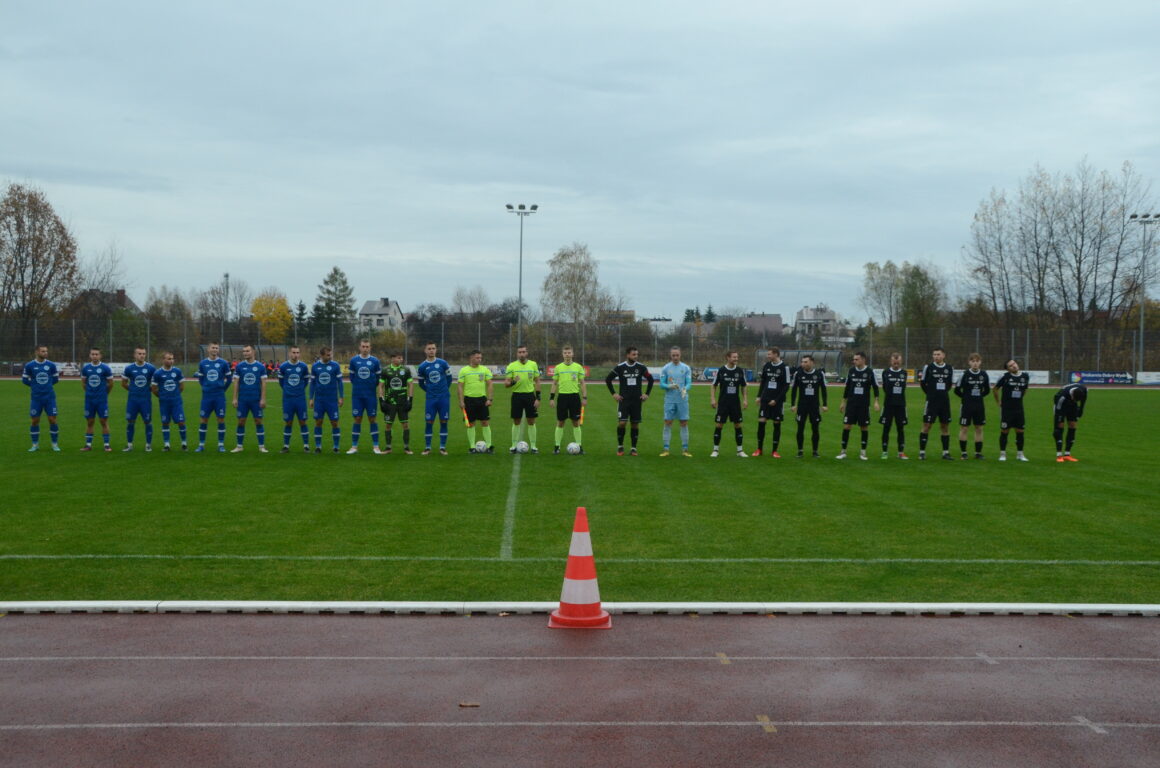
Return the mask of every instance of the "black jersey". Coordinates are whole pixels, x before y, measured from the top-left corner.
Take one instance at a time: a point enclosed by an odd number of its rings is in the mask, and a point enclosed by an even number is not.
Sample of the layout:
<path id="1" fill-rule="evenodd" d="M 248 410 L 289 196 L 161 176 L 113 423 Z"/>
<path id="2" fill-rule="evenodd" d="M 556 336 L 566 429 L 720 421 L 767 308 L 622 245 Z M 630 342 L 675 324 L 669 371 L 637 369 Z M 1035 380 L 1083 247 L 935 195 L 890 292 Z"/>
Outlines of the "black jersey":
<path id="1" fill-rule="evenodd" d="M 1013 375 L 1009 372 L 1005 372 L 996 383 L 994 389 L 999 391 L 1001 408 L 1008 411 L 1022 411 L 1024 398 L 1029 386 L 1029 375 L 1022 370 L 1019 374 Z"/>
<path id="2" fill-rule="evenodd" d="M 821 405 L 827 405 L 827 390 L 823 371 L 819 369 L 807 372 L 800 367 L 794 376 L 791 399 L 791 404 L 806 407 L 816 407 L 820 401 Z"/>
<path id="3" fill-rule="evenodd" d="M 955 394 L 961 398 L 965 404 L 973 404 L 982 403 L 991 390 L 988 373 L 984 370 L 974 371 L 966 369 L 954 389 Z"/>
<path id="4" fill-rule="evenodd" d="M 906 403 L 905 395 L 908 377 L 907 369 L 884 368 L 881 373 L 882 385 L 885 406 L 900 406 L 905 407 Z"/>
<path id="5" fill-rule="evenodd" d="M 784 362 L 775 363 L 767 361 L 762 368 L 760 376 L 760 399 L 767 402 L 771 401 L 784 402 L 788 395 L 792 382 L 792 370 L 788 364 Z"/>
<path id="6" fill-rule="evenodd" d="M 848 370 L 843 397 L 849 404 L 870 404 L 871 391 L 876 400 L 879 396 L 879 390 L 872 367 L 867 366 L 860 369 L 852 367 Z"/>
<path id="7" fill-rule="evenodd" d="M 1087 387 L 1082 384 L 1070 384 L 1064 386 L 1055 393 L 1054 400 L 1056 410 L 1062 412 L 1073 412 L 1077 418 L 1082 417 L 1087 396 Z"/>
<path id="8" fill-rule="evenodd" d="M 932 362 L 925 365 L 920 374 L 920 385 L 928 401 L 949 401 L 949 394 L 953 386 L 953 379 L 954 369 L 950 364 L 937 365 Z"/>
<path id="9" fill-rule="evenodd" d="M 639 398 L 642 392 L 642 387 L 647 381 L 647 389 L 642 393 L 650 395 L 654 383 L 654 379 L 646 366 L 639 362 L 622 361 L 610 371 L 605 380 L 610 393 L 617 394 L 613 381 L 619 381 L 619 394 L 623 397 Z"/>
<path id="10" fill-rule="evenodd" d="M 719 388 L 718 397 L 719 402 L 740 400 L 741 392 L 747 385 L 745 370 L 739 367 L 730 368 L 726 366 L 718 367 L 713 384 L 713 388 Z"/>

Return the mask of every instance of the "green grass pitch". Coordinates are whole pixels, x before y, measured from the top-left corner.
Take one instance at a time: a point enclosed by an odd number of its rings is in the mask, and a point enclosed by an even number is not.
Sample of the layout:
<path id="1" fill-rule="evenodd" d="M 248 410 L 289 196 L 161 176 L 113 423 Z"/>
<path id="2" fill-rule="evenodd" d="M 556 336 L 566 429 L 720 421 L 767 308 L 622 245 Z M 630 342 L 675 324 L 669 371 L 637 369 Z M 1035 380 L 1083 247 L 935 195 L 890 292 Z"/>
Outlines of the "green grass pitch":
<path id="1" fill-rule="evenodd" d="M 985 461 L 917 461 L 919 392 L 910 393 L 909 462 L 878 459 L 880 427 L 871 425 L 870 461 L 836 461 L 841 419 L 833 407 L 822 425 L 822 459 L 793 459 L 793 424 L 785 425 L 780 459 L 734 457 L 728 426 L 720 459 L 708 458 L 713 427 L 707 387 L 693 389 L 691 430 L 693 458 L 660 458 L 661 399 L 646 403 L 639 458 L 615 457 L 615 409 L 603 386 L 593 385 L 584 428 L 585 456 L 551 455 L 555 413 L 540 422 L 538 456 L 510 457 L 506 391 L 493 409 L 496 456 L 468 456 L 462 418 L 453 410 L 448 456 L 373 456 L 365 432 L 360 455 L 302 455 L 296 428 L 290 455 L 277 455 L 281 440 L 279 393 L 273 386 L 267 426 L 272 455 L 257 454 L 251 429 L 245 454 L 143 453 L 140 424 L 136 452 L 124 455 L 124 392 L 114 390 L 111 420 L 114 454 L 82 454 L 81 386 L 72 380 L 58 386 L 63 453 L 51 453 L 44 421 L 41 452 L 28 454 L 27 389 L 14 381 L 0 382 L 2 482 L 0 489 L 0 600 L 195 599 L 250 600 L 558 600 L 576 505 L 588 508 L 603 601 L 1007 601 L 1160 603 L 1160 516 L 1156 512 L 1160 391 L 1093 390 L 1074 450 L 1081 463 L 1056 465 L 1050 423 L 1050 390 L 1032 390 L 1028 401 L 1028 463 L 997 463 L 997 408 L 990 406 Z M 746 447 L 755 447 L 756 411 L 752 403 L 745 416 Z M 411 447 L 423 447 L 420 394 Z M 186 393 L 186 413 L 196 415 L 198 387 Z M 349 408 L 343 423 L 343 449 L 349 446 Z M 227 446 L 234 445 L 232 414 L 227 420 Z M 957 425 L 952 425 L 952 448 L 957 455 Z"/>

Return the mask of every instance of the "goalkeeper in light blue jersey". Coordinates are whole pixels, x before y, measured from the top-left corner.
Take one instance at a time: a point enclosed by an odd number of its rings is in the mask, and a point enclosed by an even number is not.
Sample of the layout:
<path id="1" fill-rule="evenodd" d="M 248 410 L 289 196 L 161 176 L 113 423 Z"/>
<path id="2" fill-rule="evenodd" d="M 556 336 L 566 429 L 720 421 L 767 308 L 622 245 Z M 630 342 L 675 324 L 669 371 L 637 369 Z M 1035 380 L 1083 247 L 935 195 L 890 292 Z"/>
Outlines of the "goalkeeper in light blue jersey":
<path id="1" fill-rule="evenodd" d="M 688 437 L 689 433 L 688 428 L 689 410 L 688 393 L 693 381 L 691 368 L 681 361 L 681 350 L 677 345 L 670 349 L 670 362 L 663 366 L 660 376 L 660 387 L 665 392 L 664 407 L 663 450 L 661 456 L 669 456 L 673 421 L 679 421 L 683 456 L 690 457 Z"/>

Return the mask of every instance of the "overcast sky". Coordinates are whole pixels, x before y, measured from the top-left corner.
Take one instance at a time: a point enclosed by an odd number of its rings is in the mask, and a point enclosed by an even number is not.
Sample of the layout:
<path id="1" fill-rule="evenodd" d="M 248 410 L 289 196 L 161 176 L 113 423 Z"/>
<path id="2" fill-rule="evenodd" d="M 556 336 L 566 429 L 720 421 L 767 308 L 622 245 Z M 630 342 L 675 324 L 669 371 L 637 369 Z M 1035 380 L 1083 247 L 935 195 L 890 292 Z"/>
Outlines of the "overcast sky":
<path id="1" fill-rule="evenodd" d="M 524 298 L 535 307 L 551 253 L 575 241 L 586 243 L 600 263 L 600 278 L 643 316 L 674 316 L 695 305 L 792 314 L 805 304 L 827 303 L 852 320 L 865 319 L 857 299 L 865 261 L 926 260 L 953 275 L 977 205 L 994 186 L 1012 190 L 1037 162 L 1050 171 L 1071 171 L 1085 156 L 1095 168 L 1114 170 L 1129 160 L 1146 180 L 1160 178 L 1160 2 L 1134 2 L 671 2 L 197 2 L 0 0 L 0 180 L 42 187 L 89 257 L 115 243 L 127 268 L 130 293 L 140 304 L 150 286 L 208 287 L 226 271 L 258 290 L 271 284 L 309 305 L 330 266 L 341 266 L 354 284 L 358 301 L 389 295 L 408 310 L 423 302 L 449 303 L 456 286 L 482 285 L 494 301 L 517 294 L 519 225 L 504 203 L 538 203 L 541 211 L 524 222 Z"/>

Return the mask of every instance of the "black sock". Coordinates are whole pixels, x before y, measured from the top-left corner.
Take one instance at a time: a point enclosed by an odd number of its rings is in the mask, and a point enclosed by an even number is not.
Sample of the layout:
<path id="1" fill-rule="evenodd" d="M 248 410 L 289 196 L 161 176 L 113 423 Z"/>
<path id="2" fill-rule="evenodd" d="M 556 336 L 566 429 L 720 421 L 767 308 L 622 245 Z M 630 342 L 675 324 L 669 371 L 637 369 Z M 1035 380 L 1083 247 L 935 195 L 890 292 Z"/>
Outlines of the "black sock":
<path id="1" fill-rule="evenodd" d="M 904 451 L 905 440 L 904 435 L 904 430 L 901 426 L 897 426 L 897 439 L 898 451 L 902 454 Z"/>
<path id="2" fill-rule="evenodd" d="M 623 447 L 626 430 L 625 426 L 618 426 L 617 431 L 617 439 L 619 447 Z"/>
<path id="3" fill-rule="evenodd" d="M 940 435 L 941 439 L 942 449 L 944 453 L 948 453 L 950 446 L 950 439 L 949 435 Z"/>
<path id="4" fill-rule="evenodd" d="M 1067 431 L 1066 444 L 1066 452 L 1070 453 L 1073 445 L 1075 441 L 1076 433 L 1076 428 L 1069 427 Z"/>
<path id="5" fill-rule="evenodd" d="M 743 447 L 743 431 L 744 430 L 740 429 L 735 430 L 736 444 L 739 449 Z"/>
<path id="6" fill-rule="evenodd" d="M 820 436 L 818 425 L 814 424 L 812 427 L 812 448 L 814 453 L 817 453 L 819 448 Z"/>
<path id="7" fill-rule="evenodd" d="M 1007 447 L 1009 436 L 1007 432 L 1000 432 L 999 443 L 1000 451 L 1005 451 Z"/>
<path id="8" fill-rule="evenodd" d="M 975 453 L 978 454 L 982 454 L 983 445 L 982 441 L 975 441 L 974 445 Z"/>
<path id="9" fill-rule="evenodd" d="M 884 428 L 882 434 L 882 450 L 884 454 L 888 451 L 889 441 L 889 428 Z"/>
<path id="10" fill-rule="evenodd" d="M 781 437 L 781 422 L 774 422 L 773 429 L 773 434 L 771 446 L 771 452 L 777 452 Z"/>
<path id="11" fill-rule="evenodd" d="M 869 434 L 867 430 L 863 430 L 861 433 L 861 438 L 860 447 L 863 452 L 867 449 L 868 445 Z"/>
<path id="12" fill-rule="evenodd" d="M 804 448 L 805 422 L 803 421 L 798 423 L 796 438 L 797 438 L 797 442 L 798 452 L 803 452 Z"/>
<path id="13" fill-rule="evenodd" d="M 766 429 L 766 422 L 759 421 L 757 428 L 757 449 L 761 450 L 763 447 Z"/>
<path id="14" fill-rule="evenodd" d="M 849 430 L 844 430 L 842 434 L 841 443 L 841 447 L 843 452 L 845 452 L 848 444 L 849 438 Z"/>
<path id="15" fill-rule="evenodd" d="M 959 440 L 960 451 L 965 454 L 967 450 L 967 440 Z"/>
<path id="16" fill-rule="evenodd" d="M 925 452 L 926 448 L 929 438 L 929 432 L 922 432 L 920 435 L 920 451 Z"/>
<path id="17" fill-rule="evenodd" d="M 637 446 L 639 434 L 639 428 L 634 425 L 631 430 L 631 447 L 635 449 Z"/>
<path id="18" fill-rule="evenodd" d="M 1063 450 L 1063 431 L 1062 427 L 1056 427 L 1053 432 L 1054 439 L 1056 444 L 1057 452 L 1061 453 Z"/>
<path id="19" fill-rule="evenodd" d="M 722 428 L 719 426 L 715 428 L 713 439 L 714 448 L 718 448 L 720 443 L 721 438 Z"/>
<path id="20" fill-rule="evenodd" d="M 1022 452 L 1024 447 L 1024 432 L 1016 432 L 1016 447 L 1018 451 Z"/>

